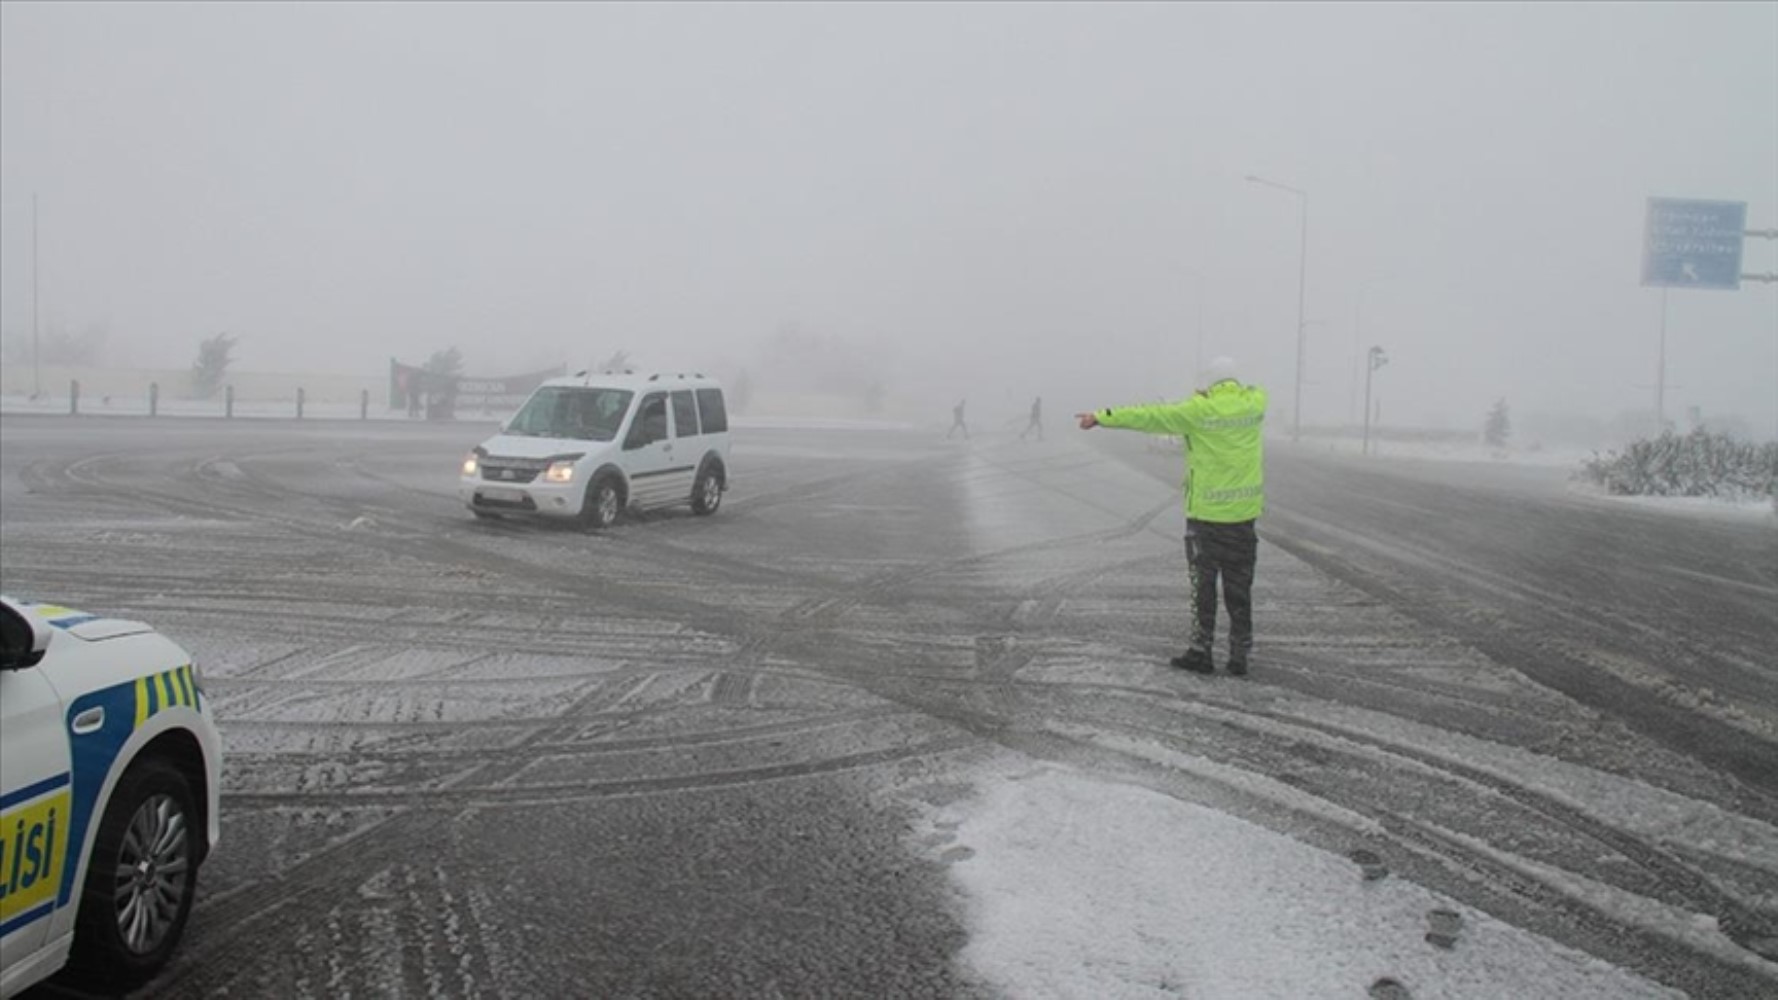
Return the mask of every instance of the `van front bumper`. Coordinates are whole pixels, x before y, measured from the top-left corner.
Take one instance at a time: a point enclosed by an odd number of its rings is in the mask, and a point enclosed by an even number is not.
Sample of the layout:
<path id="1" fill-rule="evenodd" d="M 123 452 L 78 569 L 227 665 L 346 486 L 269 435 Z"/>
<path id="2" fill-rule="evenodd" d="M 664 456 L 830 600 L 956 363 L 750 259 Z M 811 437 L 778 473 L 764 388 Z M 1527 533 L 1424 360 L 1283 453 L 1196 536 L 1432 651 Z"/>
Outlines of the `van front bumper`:
<path id="1" fill-rule="evenodd" d="M 459 497 L 470 509 L 490 513 L 519 514 L 553 517 L 578 517 L 584 498 L 584 492 L 580 484 L 548 484 L 535 482 L 521 485 L 495 483 L 463 476 L 459 486 Z"/>

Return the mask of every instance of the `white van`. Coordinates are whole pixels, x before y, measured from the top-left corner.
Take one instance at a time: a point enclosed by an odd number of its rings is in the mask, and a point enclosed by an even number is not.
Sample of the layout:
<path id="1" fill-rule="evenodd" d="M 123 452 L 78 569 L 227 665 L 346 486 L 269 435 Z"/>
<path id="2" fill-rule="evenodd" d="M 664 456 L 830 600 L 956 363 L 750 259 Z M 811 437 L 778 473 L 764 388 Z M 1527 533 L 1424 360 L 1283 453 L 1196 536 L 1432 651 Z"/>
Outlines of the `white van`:
<path id="1" fill-rule="evenodd" d="M 647 509 L 689 504 L 695 514 L 714 514 L 728 485 L 729 424 L 722 387 L 716 380 L 699 374 L 583 374 L 550 380 L 537 388 L 497 435 L 477 446 L 464 460 L 458 495 L 478 518 L 512 515 L 576 518 L 593 530 L 607 527 L 629 506 Z"/>

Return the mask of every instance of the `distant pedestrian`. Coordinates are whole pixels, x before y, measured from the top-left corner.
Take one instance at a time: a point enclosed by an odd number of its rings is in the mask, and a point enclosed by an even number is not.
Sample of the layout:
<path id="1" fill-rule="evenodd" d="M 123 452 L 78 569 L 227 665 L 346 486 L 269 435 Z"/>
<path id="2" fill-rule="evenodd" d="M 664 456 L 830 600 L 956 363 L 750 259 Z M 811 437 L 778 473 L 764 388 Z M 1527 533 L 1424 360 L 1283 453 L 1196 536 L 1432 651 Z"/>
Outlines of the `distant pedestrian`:
<path id="1" fill-rule="evenodd" d="M 1192 618 L 1188 649 L 1170 661 L 1173 666 L 1199 673 L 1213 673 L 1212 653 L 1217 607 L 1216 587 L 1220 578 L 1230 623 L 1228 673 L 1238 676 L 1247 674 L 1253 639 L 1251 592 L 1257 553 L 1256 521 L 1263 509 L 1263 421 L 1268 403 L 1265 390 L 1238 382 L 1233 360 L 1220 356 L 1209 365 L 1200 390 L 1184 401 L 1112 408 L 1077 415 L 1081 430 L 1102 426 L 1182 437 L 1186 462 L 1185 501 L 1187 524 L 1185 539 Z"/>
<path id="2" fill-rule="evenodd" d="M 953 408 L 953 423 L 947 434 L 947 441 L 955 434 L 957 430 L 961 429 L 965 440 L 969 439 L 969 433 L 965 419 L 965 413 L 966 399 L 961 399 Z"/>
<path id="3" fill-rule="evenodd" d="M 1028 425 L 1020 436 L 1020 440 L 1025 440 L 1029 434 L 1034 432 L 1038 440 L 1043 440 L 1042 417 L 1042 401 L 1040 396 L 1035 398 L 1031 406 Z"/>

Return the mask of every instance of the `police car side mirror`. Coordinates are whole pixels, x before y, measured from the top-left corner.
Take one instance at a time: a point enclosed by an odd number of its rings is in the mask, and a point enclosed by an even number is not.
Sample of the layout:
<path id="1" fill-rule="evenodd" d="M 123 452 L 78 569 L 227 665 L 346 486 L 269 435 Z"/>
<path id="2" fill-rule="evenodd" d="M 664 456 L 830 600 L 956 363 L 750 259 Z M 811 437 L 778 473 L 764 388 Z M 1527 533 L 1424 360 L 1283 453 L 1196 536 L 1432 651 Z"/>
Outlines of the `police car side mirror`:
<path id="1" fill-rule="evenodd" d="M 18 670 L 35 666 L 44 658 L 50 639 L 50 632 L 48 627 L 34 620 L 28 619 L 9 606 L 0 605 L 0 670 Z"/>

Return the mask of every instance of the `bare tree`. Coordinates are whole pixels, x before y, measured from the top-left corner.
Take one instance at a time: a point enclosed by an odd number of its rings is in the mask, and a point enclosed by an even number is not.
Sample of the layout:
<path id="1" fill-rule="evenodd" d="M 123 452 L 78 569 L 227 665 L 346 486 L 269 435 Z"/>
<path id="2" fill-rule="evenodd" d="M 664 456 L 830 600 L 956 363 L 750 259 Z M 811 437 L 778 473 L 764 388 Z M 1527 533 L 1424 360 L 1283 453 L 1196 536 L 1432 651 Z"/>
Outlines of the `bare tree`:
<path id="1" fill-rule="evenodd" d="M 427 373 L 449 379 L 453 379 L 462 373 L 463 363 L 462 355 L 458 348 L 452 346 L 447 349 L 433 352 L 423 367 Z"/>

